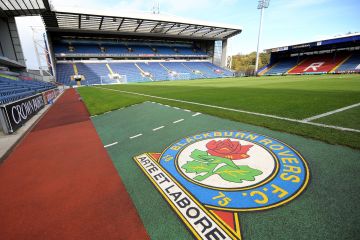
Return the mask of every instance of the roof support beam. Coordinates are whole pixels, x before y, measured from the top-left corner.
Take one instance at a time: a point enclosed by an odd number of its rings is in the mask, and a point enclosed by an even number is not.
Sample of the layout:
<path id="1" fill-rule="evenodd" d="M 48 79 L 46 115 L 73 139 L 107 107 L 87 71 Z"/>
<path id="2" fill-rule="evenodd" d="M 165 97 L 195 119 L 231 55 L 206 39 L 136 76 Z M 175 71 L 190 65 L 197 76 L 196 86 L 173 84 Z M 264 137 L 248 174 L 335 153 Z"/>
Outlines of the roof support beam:
<path id="1" fill-rule="evenodd" d="M 26 12 L 21 6 L 18 2 L 19 1 L 15 0 L 16 4 L 18 5 L 20 10 L 26 15 L 27 13 Z"/>
<path id="2" fill-rule="evenodd" d="M 11 17 L 10 16 L 5 10 L 1 8 L 2 12 L 4 12 L 4 13 L 7 17 Z M 4 4 L 3 0 L 0 0 L 0 1 L 9 11 L 9 8 Z"/>
<path id="3" fill-rule="evenodd" d="M 210 28 L 209 31 L 208 31 L 204 34 L 200 36 L 202 37 L 213 31 L 214 30 Z"/>
<path id="4" fill-rule="evenodd" d="M 149 31 L 152 32 L 160 25 L 162 24 L 160 23 L 158 23 Z"/>
<path id="5" fill-rule="evenodd" d="M 227 32 L 227 29 L 224 30 L 218 33 L 211 37 L 215 37 L 225 32 Z"/>
<path id="6" fill-rule="evenodd" d="M 3 5 L 8 9 L 6 10 L 10 10 L 7 5 L 2 1 L 4 0 L 0 0 Z M 6 11 L 2 9 L 4 12 Z"/>
<path id="7" fill-rule="evenodd" d="M 104 16 L 102 16 L 99 26 L 99 30 L 101 30 L 102 24 L 103 24 Z"/>
<path id="8" fill-rule="evenodd" d="M 186 30 L 192 26 L 190 25 L 188 25 L 188 26 L 179 32 L 178 35 L 179 35 Z"/>
<path id="9" fill-rule="evenodd" d="M 14 6 L 11 1 L 8 1 L 8 4 L 9 2 L 12 7 L 13 7 L 14 11 L 16 11 L 18 15 L 22 15 L 21 14 Z M 12 10 L 8 8 L 9 7 L 5 5 L 3 1 L 2 2 L 11 12 Z"/>
<path id="10" fill-rule="evenodd" d="M 140 20 L 139 24 L 138 25 L 135 29 L 134 31 L 135 33 L 143 22 L 145 20 Z"/>
<path id="11" fill-rule="evenodd" d="M 34 6 L 33 5 L 31 0 L 27 1 L 29 2 L 34 12 L 36 10 Z"/>
<path id="12" fill-rule="evenodd" d="M 39 10 L 40 10 L 40 6 L 37 0 L 35 0 L 35 1 L 37 5 Z"/>
<path id="13" fill-rule="evenodd" d="M 43 0 L 44 7 L 48 10 L 50 10 L 50 5 L 48 1 L 49 0 Z M 31 3 L 31 0 L 30 1 Z"/>
<path id="14" fill-rule="evenodd" d="M 201 26 L 203 27 L 198 28 L 195 32 L 191 33 L 190 36 L 194 35 L 196 33 L 205 28 L 205 26 Z"/>
<path id="15" fill-rule="evenodd" d="M 82 20 L 81 16 L 83 15 L 79 14 L 78 19 L 78 25 L 80 30 L 81 28 L 81 18 Z"/>
<path id="16" fill-rule="evenodd" d="M 25 1 L 24 0 L 22 1 L 25 7 L 30 14 L 33 14 L 32 10 L 31 12 L 27 5 Z M 30 0 L 29 2 L 31 2 Z"/>
<path id="17" fill-rule="evenodd" d="M 175 22 L 171 27 L 164 32 L 164 34 L 165 34 L 173 28 L 176 24 Z"/>
<path id="18" fill-rule="evenodd" d="M 117 29 L 117 31 L 119 31 L 125 19 L 126 18 L 123 18 L 119 25 Z"/>

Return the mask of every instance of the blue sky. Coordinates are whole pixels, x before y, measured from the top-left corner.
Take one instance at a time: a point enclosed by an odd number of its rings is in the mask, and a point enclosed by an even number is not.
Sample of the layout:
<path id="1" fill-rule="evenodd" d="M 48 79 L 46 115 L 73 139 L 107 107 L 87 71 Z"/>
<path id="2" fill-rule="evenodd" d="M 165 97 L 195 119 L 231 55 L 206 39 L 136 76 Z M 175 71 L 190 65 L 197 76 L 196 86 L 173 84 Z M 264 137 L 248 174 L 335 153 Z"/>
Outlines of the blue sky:
<path id="1" fill-rule="evenodd" d="M 260 49 L 264 49 L 323 39 L 345 34 L 348 32 L 360 32 L 360 0 L 271 0 L 269 8 L 265 10 L 262 38 Z M 259 24 L 260 12 L 257 8 L 257 0 L 158 0 L 161 14 L 174 15 L 181 17 L 212 22 L 226 23 L 239 25 L 243 27 L 243 32 L 229 41 L 228 54 L 232 55 L 238 53 L 248 53 L 256 50 L 257 38 Z M 154 1 L 144 0 L 134 0 L 130 1 L 120 0 L 54 0 L 50 2 L 56 6 L 69 6 L 78 8 L 99 9 L 115 11 L 125 11 L 129 12 L 142 11 L 150 12 Z M 25 56 L 29 68 L 37 68 L 36 60 L 33 49 L 30 26 L 42 26 L 42 20 L 38 17 L 22 17 L 17 20 L 19 30 Z"/>

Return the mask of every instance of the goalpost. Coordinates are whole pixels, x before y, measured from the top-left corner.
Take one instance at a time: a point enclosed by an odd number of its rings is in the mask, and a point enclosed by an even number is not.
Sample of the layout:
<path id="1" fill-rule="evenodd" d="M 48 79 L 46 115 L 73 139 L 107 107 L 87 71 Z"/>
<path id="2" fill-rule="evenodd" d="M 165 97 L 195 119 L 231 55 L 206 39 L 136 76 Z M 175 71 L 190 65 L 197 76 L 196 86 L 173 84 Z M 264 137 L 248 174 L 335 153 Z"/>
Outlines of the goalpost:
<path id="1" fill-rule="evenodd" d="M 169 75 L 169 80 L 187 80 L 191 79 L 191 74 L 189 73 L 184 73 L 170 72 Z"/>
<path id="2" fill-rule="evenodd" d="M 100 83 L 101 85 L 112 84 L 126 84 L 127 82 L 127 77 L 126 75 L 114 74 L 110 74 L 106 75 L 100 76 Z"/>

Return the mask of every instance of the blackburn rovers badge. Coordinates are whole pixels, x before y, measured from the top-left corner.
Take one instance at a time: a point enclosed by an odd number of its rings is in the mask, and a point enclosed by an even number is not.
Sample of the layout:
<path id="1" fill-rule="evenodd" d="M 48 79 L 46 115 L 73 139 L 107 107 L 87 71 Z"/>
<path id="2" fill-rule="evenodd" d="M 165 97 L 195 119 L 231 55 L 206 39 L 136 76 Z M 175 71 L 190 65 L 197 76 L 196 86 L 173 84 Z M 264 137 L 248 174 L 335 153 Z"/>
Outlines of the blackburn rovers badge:
<path id="1" fill-rule="evenodd" d="M 273 138 L 250 132 L 242 131 L 212 131 L 198 134 L 181 139 L 172 144 L 161 153 L 145 153 L 133 158 L 137 164 L 197 239 L 242 239 L 239 218 L 240 213 L 246 211 L 256 211 L 274 208 L 292 201 L 303 192 L 309 181 L 309 169 L 307 163 L 299 153 L 287 144 Z"/>

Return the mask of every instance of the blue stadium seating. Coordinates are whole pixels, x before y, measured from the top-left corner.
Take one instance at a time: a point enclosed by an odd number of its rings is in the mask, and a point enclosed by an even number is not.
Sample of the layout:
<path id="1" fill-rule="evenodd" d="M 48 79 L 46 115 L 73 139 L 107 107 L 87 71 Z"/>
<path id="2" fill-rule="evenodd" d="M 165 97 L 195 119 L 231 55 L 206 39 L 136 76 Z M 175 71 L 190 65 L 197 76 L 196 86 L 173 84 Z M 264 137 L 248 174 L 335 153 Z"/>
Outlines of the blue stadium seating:
<path id="1" fill-rule="evenodd" d="M 211 69 L 216 72 L 218 72 L 222 75 L 224 76 L 231 77 L 234 75 L 233 72 L 232 72 L 228 70 L 223 68 L 219 68 L 219 67 L 209 62 L 202 62 Z"/>
<path id="2" fill-rule="evenodd" d="M 293 57 L 293 58 L 284 59 L 279 62 L 274 64 L 274 66 L 269 69 L 264 75 L 276 75 L 283 74 L 290 70 L 291 68 L 295 67 L 300 60 L 297 57 Z"/>
<path id="3" fill-rule="evenodd" d="M 105 50 L 106 49 L 105 53 L 112 54 L 129 54 L 129 51 L 127 47 L 122 45 L 104 45 Z"/>
<path id="4" fill-rule="evenodd" d="M 113 44 L 106 43 L 102 44 L 86 43 L 77 43 L 75 42 L 70 45 L 73 47 L 73 51 L 69 51 L 69 44 L 63 43 L 54 43 L 54 50 L 55 54 L 89 54 L 94 55 L 98 54 L 101 55 L 105 54 L 132 55 L 136 56 L 143 55 L 183 55 L 204 56 L 208 55 L 203 51 L 190 45 L 188 46 L 179 46 L 173 45 L 166 43 L 162 44 L 153 44 L 149 43 L 147 44 L 139 42 L 134 42 L 126 44 L 124 43 L 111 43 Z M 100 46 L 104 47 L 105 52 L 101 52 Z M 130 48 L 133 51 L 129 51 Z M 177 49 L 177 51 L 174 50 Z"/>
<path id="5" fill-rule="evenodd" d="M 73 81 L 71 81 L 71 76 L 75 74 L 74 73 L 73 65 L 68 63 L 58 63 L 56 64 L 57 82 L 61 83 L 65 85 L 71 86 L 75 84 L 75 82 Z"/>
<path id="6" fill-rule="evenodd" d="M 62 44 L 56 44 L 58 45 L 54 45 L 54 53 L 58 54 L 63 53 L 69 53 L 68 47 L 66 45 Z"/>
<path id="7" fill-rule="evenodd" d="M 337 72 L 360 72 L 360 53 L 354 53 L 350 58 L 339 67 L 336 71 Z"/>
<path id="8" fill-rule="evenodd" d="M 228 77 L 233 75 L 232 72 L 221 68 L 209 62 L 175 62 L 166 61 L 162 62 L 140 62 L 124 63 L 116 62 L 108 63 L 113 72 L 122 75 L 126 75 L 127 81 L 130 83 L 139 82 L 169 80 L 186 79 L 209 78 L 215 78 Z M 76 63 L 79 75 L 85 75 L 85 80 L 81 84 L 100 84 L 115 83 L 118 82 L 107 78 L 110 73 L 105 63 Z M 75 85 L 74 81 L 70 81 L 71 76 L 74 75 L 72 64 L 62 64 L 57 64 L 58 83 L 59 82 L 69 85 Z M 150 75 L 146 75 L 147 72 Z"/>
<path id="9" fill-rule="evenodd" d="M 201 78 L 202 76 L 198 74 L 196 74 L 190 69 L 186 66 L 185 66 L 183 62 L 163 62 L 162 65 L 169 69 L 169 70 L 180 74 L 187 74 L 189 75 L 189 79 L 192 79 Z"/>
<path id="10" fill-rule="evenodd" d="M 177 47 L 177 49 L 180 55 L 205 55 L 207 54 L 199 49 L 196 49 L 196 51 L 191 47 Z"/>
<path id="11" fill-rule="evenodd" d="M 136 66 L 134 63 L 109 63 L 110 66 L 113 72 L 117 73 L 121 75 L 126 75 L 128 84 L 129 83 L 140 82 L 144 82 L 151 81 L 149 78 L 142 76 L 141 72 Z"/>
<path id="12" fill-rule="evenodd" d="M 137 64 L 143 71 L 151 73 L 151 79 L 154 81 L 164 80 L 168 80 L 169 78 L 169 73 L 167 69 L 162 66 L 157 62 L 150 62 L 146 63 L 139 63 Z"/>
<path id="13" fill-rule="evenodd" d="M 107 64 L 93 63 L 78 63 L 76 64 L 78 71 L 79 74 L 85 76 L 85 79 L 84 84 L 88 85 L 101 84 L 108 84 L 117 83 L 117 80 L 110 79 L 109 74 L 110 76 L 110 72 L 106 65 Z"/>
<path id="14" fill-rule="evenodd" d="M 185 62 L 184 64 L 188 67 L 194 71 L 200 71 L 203 76 L 203 78 L 216 78 L 223 77 L 222 74 L 217 73 L 211 68 L 206 64 L 203 62 Z"/>
<path id="15" fill-rule="evenodd" d="M 0 105 L 3 104 L 9 103 L 20 99 L 31 96 L 37 93 L 39 93 L 56 87 L 55 85 L 50 83 L 34 80 L 19 80 L 21 79 L 14 80 L 10 79 L 0 76 Z"/>
<path id="16" fill-rule="evenodd" d="M 167 46 L 157 46 L 153 47 L 158 51 L 155 53 L 159 54 L 168 55 L 174 55 L 178 54 L 178 53 L 174 51 L 174 48 Z"/>

